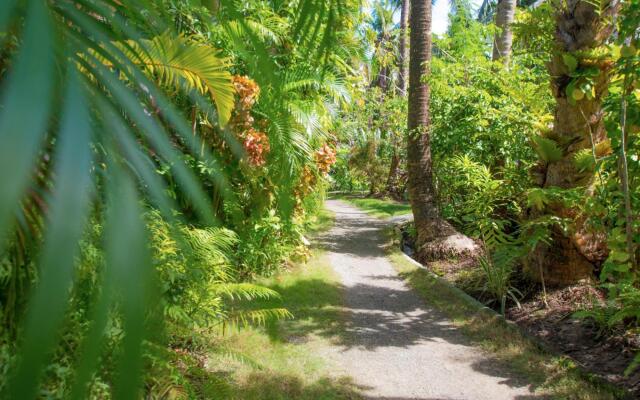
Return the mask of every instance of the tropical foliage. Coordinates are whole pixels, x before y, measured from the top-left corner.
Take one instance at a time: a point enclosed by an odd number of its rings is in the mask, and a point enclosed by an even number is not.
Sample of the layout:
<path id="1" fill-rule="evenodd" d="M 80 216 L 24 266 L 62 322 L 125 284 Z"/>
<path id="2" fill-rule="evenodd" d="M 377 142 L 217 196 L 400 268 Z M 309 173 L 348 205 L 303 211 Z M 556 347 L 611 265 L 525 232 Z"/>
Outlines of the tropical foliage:
<path id="1" fill-rule="evenodd" d="M 222 331 L 236 324 L 260 324 L 271 318 L 290 318 L 285 308 L 243 309 L 237 301 L 278 297 L 278 293 L 251 282 L 254 276 L 271 274 L 292 257 L 307 257 L 304 225 L 323 197 L 325 175 L 334 162 L 331 131 L 333 113 L 350 99 L 345 83 L 351 74 L 351 59 L 360 52 L 351 28 L 358 6 L 355 2 L 302 0 L 284 4 L 220 2 L 79 0 L 56 2 L 30 0 L 5 2 L 0 13 L 2 111 L 0 117 L 0 166 L 14 172 L 0 177 L 0 286 L 2 393 L 7 398 L 137 398 L 142 388 L 152 397 L 166 392 L 166 380 L 188 387 L 186 371 L 178 369 L 172 348 L 183 348 L 201 332 Z"/>
<path id="2" fill-rule="evenodd" d="M 609 301 L 581 315 L 590 317 L 608 329 L 614 326 L 634 333 L 638 323 L 636 304 L 638 282 L 637 271 L 639 250 L 637 158 L 638 128 L 638 3 L 634 1 L 616 3 L 580 1 L 521 3 L 508 29 L 513 32 L 513 43 L 508 44 L 510 54 L 492 61 L 491 52 L 502 32 L 493 25 L 496 2 L 484 2 L 479 18 L 466 2 L 455 2 L 447 33 L 434 36 L 429 72 L 423 78 L 430 90 L 428 145 L 438 212 L 458 230 L 477 241 L 484 254 L 476 259 L 482 282 L 473 284 L 505 312 L 505 302 L 515 304 L 525 295 L 516 288 L 527 280 L 544 292 L 547 285 L 566 285 L 584 278 L 609 295 Z M 338 161 L 332 175 L 337 190 L 363 190 L 372 197 L 407 198 L 407 180 L 394 180 L 399 187 L 389 191 L 390 172 L 405 168 L 408 153 L 394 150 L 399 139 L 405 149 L 408 138 L 404 131 L 407 99 L 393 92 L 383 91 L 376 76 L 366 75 L 367 85 L 382 91 L 379 95 L 370 90 L 354 99 L 366 105 L 364 113 L 344 113 L 338 151 Z M 398 36 L 399 25 L 390 30 L 379 23 L 371 23 L 379 38 Z M 392 81 L 400 72 L 397 49 L 394 57 L 385 66 Z M 576 12 L 589 16 L 589 23 L 576 22 Z M 370 40 L 371 54 L 379 53 L 379 41 Z M 414 236 L 421 229 L 417 226 L 407 231 Z M 376 66 L 381 62 L 373 57 L 370 64 Z M 376 9 L 374 21 L 382 14 Z M 403 159 L 398 164 L 393 155 Z"/>
<path id="3" fill-rule="evenodd" d="M 256 282 L 310 256 L 307 232 L 329 189 L 411 201 L 417 223 L 407 231 L 418 238 L 417 258 L 427 260 L 425 241 L 442 233 L 466 235 L 479 253 L 456 255 L 474 258 L 482 292 L 502 311 L 524 297 L 516 284 L 525 280 L 546 293 L 546 285 L 562 285 L 585 279 L 605 292 L 608 300 L 578 314 L 596 322 L 603 333 L 617 327 L 635 333 L 640 322 L 640 219 L 640 64 L 640 5 L 637 0 L 520 2 L 513 18 L 514 1 L 484 2 L 478 15 L 466 1 L 453 1 L 448 31 L 429 40 L 431 2 L 411 1 L 413 30 L 407 32 L 409 1 L 338 0 L 236 1 L 232 0 L 4 0 L 0 12 L 0 349 L 0 393 L 3 398 L 215 398 L 225 392 L 225 382 L 210 375 L 205 386 L 197 372 L 204 369 L 192 350 L 234 328 L 293 317 L 279 302 L 280 294 Z M 407 207 L 396 202 L 389 216 Z M 407 74 L 408 50 L 415 54 Z"/>

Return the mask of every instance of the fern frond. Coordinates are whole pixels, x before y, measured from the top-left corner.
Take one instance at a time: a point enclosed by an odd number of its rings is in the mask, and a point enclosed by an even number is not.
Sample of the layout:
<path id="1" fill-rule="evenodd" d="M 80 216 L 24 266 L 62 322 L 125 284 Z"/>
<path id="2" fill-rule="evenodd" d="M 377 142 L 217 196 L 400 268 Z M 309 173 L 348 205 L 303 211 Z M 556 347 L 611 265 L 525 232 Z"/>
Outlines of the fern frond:
<path id="1" fill-rule="evenodd" d="M 269 320 L 280 320 L 293 318 L 293 316 L 287 309 L 281 308 L 270 308 L 272 309 L 246 310 L 239 311 L 229 314 L 225 320 L 226 325 L 236 326 L 263 325 Z"/>
<path id="2" fill-rule="evenodd" d="M 240 300 L 267 299 L 280 298 L 280 294 L 274 290 L 259 285 L 248 283 L 217 283 L 211 288 L 212 294 L 220 296 L 226 297 L 232 300 Z"/>
<path id="3" fill-rule="evenodd" d="M 595 168 L 595 164 L 596 160 L 594 159 L 593 154 L 591 149 L 584 149 L 577 152 L 574 156 L 574 162 L 577 168 L 580 172 L 591 171 Z"/>
<path id="4" fill-rule="evenodd" d="M 543 210 L 546 205 L 549 201 L 549 199 L 547 195 L 547 191 L 541 188 L 531 188 L 527 193 L 527 202 L 529 207 L 532 207 L 538 210 Z"/>
<path id="5" fill-rule="evenodd" d="M 227 359 L 232 360 L 241 364 L 248 365 L 255 369 L 261 370 L 265 367 L 256 360 L 245 353 L 227 347 L 221 346 L 223 347 L 215 347 L 212 349 L 215 354 L 223 359 Z"/>
<path id="6" fill-rule="evenodd" d="M 228 263 L 231 255 L 233 246 L 238 242 L 238 238 L 235 232 L 227 229 L 219 228 L 191 229 L 183 229 L 184 236 L 196 255 L 201 255 L 207 258 L 212 258 L 219 263 Z"/>

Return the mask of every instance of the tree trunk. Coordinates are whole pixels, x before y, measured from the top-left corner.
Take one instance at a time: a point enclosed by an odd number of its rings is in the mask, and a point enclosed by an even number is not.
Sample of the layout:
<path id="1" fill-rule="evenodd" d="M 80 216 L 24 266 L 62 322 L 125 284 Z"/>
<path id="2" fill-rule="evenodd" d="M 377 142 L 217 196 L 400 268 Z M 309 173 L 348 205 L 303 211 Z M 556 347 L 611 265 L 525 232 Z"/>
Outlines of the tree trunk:
<path id="1" fill-rule="evenodd" d="M 389 88 L 389 68 L 385 66 L 381 68 L 378 74 L 377 81 L 377 85 L 381 90 L 381 102 L 384 98 L 384 94 L 388 92 Z"/>
<path id="2" fill-rule="evenodd" d="M 421 80 L 428 72 L 431 56 L 431 0 L 411 0 L 409 85 L 408 102 L 408 145 L 407 149 L 408 175 L 408 190 L 417 232 L 417 247 L 432 240 L 436 231 L 434 225 L 440 218 L 437 206 L 432 176 L 432 164 L 430 148 L 429 85 Z"/>
<path id="3" fill-rule="evenodd" d="M 555 51 L 548 67 L 552 79 L 551 87 L 556 103 L 553 131 L 547 137 L 554 140 L 563 151 L 562 159 L 548 163 L 544 172 L 543 187 L 557 187 L 565 189 L 587 186 L 587 195 L 593 191 L 594 176 L 592 172 L 580 172 L 573 161 L 577 152 L 584 149 L 594 149 L 607 138 L 603 117 L 602 100 L 607 90 L 610 66 L 608 60 L 579 60 L 578 69 L 596 62 L 599 73 L 593 79 L 594 86 L 593 99 L 588 96 L 572 102 L 567 96 L 567 86 L 571 83 L 570 71 L 563 59 L 563 55 L 580 51 L 587 51 L 603 45 L 611 33 L 611 25 L 607 22 L 615 11 L 616 7 L 609 7 L 602 14 L 588 0 L 568 0 L 556 13 Z M 587 217 L 560 204 L 551 204 L 545 212 L 572 220 L 572 225 L 568 236 L 559 228 L 552 228 L 552 241 L 550 245 L 539 245 L 532 253 L 531 272 L 534 277 L 540 274 L 535 271 L 541 271 L 549 284 L 568 284 L 593 276 L 594 267 L 599 265 L 607 258 L 606 234 L 586 225 Z"/>
<path id="4" fill-rule="evenodd" d="M 400 23 L 399 50 L 399 75 L 398 94 L 402 96 L 406 96 L 407 84 L 407 74 L 408 64 L 407 62 L 409 57 L 407 43 L 407 30 L 409 15 L 410 0 L 402 0 L 401 16 Z"/>
<path id="5" fill-rule="evenodd" d="M 393 144 L 393 151 L 391 160 L 390 167 L 385 190 L 387 194 L 395 198 L 399 198 L 398 181 L 399 170 L 400 164 L 400 158 L 398 150 L 398 145 L 396 140 L 394 140 L 392 146 Z"/>
<path id="6" fill-rule="evenodd" d="M 496 33 L 494 39 L 492 60 L 495 61 L 501 60 L 505 66 L 508 64 L 511 53 L 513 36 L 511 25 L 513 23 L 516 7 L 517 0 L 498 0 L 495 25 L 500 31 Z"/>
<path id="7" fill-rule="evenodd" d="M 408 136 L 407 153 L 408 189 L 416 230 L 416 253 L 421 262 L 476 251 L 475 243 L 469 239 L 456 233 L 454 229 L 440 217 L 432 174 L 432 162 L 430 144 L 429 89 L 428 84 L 422 81 L 422 77 L 428 73 L 431 56 L 431 0 L 412 0 L 411 5 L 410 32 L 410 53 L 408 107 Z"/>

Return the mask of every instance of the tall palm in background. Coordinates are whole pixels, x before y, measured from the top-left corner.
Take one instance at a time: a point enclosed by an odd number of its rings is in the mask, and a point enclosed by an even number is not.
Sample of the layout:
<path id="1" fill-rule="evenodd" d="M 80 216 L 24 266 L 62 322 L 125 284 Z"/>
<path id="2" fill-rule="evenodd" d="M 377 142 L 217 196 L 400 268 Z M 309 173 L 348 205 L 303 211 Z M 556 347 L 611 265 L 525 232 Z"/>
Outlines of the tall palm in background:
<path id="1" fill-rule="evenodd" d="M 407 85 L 409 53 L 408 42 L 407 44 L 408 34 L 409 13 L 410 7 L 410 0 L 401 0 L 400 29 L 398 42 L 398 49 L 399 55 L 398 59 L 399 69 L 398 76 L 399 74 L 398 93 L 402 96 L 406 96 Z"/>
<path id="2" fill-rule="evenodd" d="M 393 21 L 393 17 L 396 10 L 395 6 L 391 3 L 381 1 L 374 3 L 372 20 L 370 25 L 376 36 L 374 43 L 374 54 L 372 58 L 375 75 L 375 84 L 385 93 L 392 89 L 393 79 L 393 74 L 396 64 L 395 42 L 393 40 L 396 34 L 396 25 Z"/>
<path id="3" fill-rule="evenodd" d="M 495 23 L 499 31 L 495 34 L 493 46 L 492 59 L 496 61 L 500 60 L 506 66 L 509 62 L 513 38 L 513 34 L 511 26 L 514 20 L 517 0 L 498 0 L 496 8 Z"/>
<path id="4" fill-rule="evenodd" d="M 400 29 L 398 33 L 398 81 L 396 89 L 397 95 L 404 97 L 407 91 L 408 75 L 409 48 L 407 43 L 408 35 L 408 29 L 410 0 L 401 0 L 399 6 L 401 7 L 400 14 Z M 393 135 L 392 140 L 392 154 L 386 186 L 386 192 L 391 195 L 396 197 L 400 197 L 399 189 L 400 159 L 400 153 L 399 148 L 400 144 L 400 140 L 397 135 Z"/>

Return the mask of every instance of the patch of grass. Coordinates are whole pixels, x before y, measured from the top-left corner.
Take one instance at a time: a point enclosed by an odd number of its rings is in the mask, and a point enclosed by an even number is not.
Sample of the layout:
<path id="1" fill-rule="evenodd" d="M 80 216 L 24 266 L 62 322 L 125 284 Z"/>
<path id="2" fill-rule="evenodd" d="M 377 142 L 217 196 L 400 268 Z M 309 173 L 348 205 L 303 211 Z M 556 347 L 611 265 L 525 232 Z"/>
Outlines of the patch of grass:
<path id="1" fill-rule="evenodd" d="M 337 197 L 352 204 L 371 215 L 381 218 L 387 218 L 399 215 L 407 214 L 411 214 L 411 207 L 408 203 L 387 199 L 365 198 L 344 195 Z"/>
<path id="2" fill-rule="evenodd" d="M 335 218 L 335 214 L 325 208 L 323 208 L 314 215 L 310 217 L 305 226 L 305 229 L 308 234 L 313 235 L 330 229 L 333 225 Z"/>
<path id="3" fill-rule="evenodd" d="M 250 305 L 257 308 L 285 307 L 294 315 L 294 319 L 269 322 L 265 327 L 252 327 L 242 328 L 226 335 L 220 345 L 230 350 L 231 354 L 239 354 L 255 361 L 242 363 L 234 359 L 223 361 L 216 368 L 218 372 L 227 374 L 232 387 L 228 399 L 254 400 L 315 399 L 335 400 L 340 399 L 360 399 L 359 388 L 347 377 L 337 377 L 331 373 L 332 368 L 322 356 L 323 350 L 329 343 L 340 340 L 343 330 L 341 307 L 343 302 L 341 285 L 321 251 L 316 251 L 310 262 L 305 265 L 297 265 L 291 270 L 269 279 L 264 280 L 259 283 L 280 292 L 282 300 L 261 300 Z"/>
<path id="4" fill-rule="evenodd" d="M 216 393 L 215 399 L 242 400 L 288 400 L 292 399 L 309 400 L 362 400 L 361 389 L 348 377 L 337 376 L 336 369 L 323 355 L 328 344 L 342 341 L 344 333 L 343 298 L 343 288 L 321 249 L 313 249 L 310 261 L 305 264 L 296 264 L 273 277 L 257 282 L 276 291 L 281 295 L 281 299 L 260 299 L 238 305 L 244 309 L 259 309 L 283 307 L 293 313 L 294 319 L 267 322 L 266 326 L 230 328 L 223 337 L 213 336 L 206 366 L 197 368 L 190 374 L 194 380 L 205 382 L 223 382 L 208 393 Z M 324 209 L 314 217 L 306 227 L 311 236 L 328 229 L 333 225 L 334 215 Z"/>
<path id="5" fill-rule="evenodd" d="M 388 251 L 390 260 L 398 272 L 420 295 L 428 304 L 432 305 L 447 315 L 458 328 L 476 345 L 493 354 L 499 362 L 503 362 L 516 373 L 526 377 L 533 386 L 537 395 L 560 399 L 614 399 L 625 398 L 625 392 L 584 373 L 567 357 L 552 355 L 524 336 L 517 327 L 508 324 L 500 317 L 489 310 L 480 308 L 467 299 L 446 283 L 408 261 L 396 246 L 388 245 Z"/>

